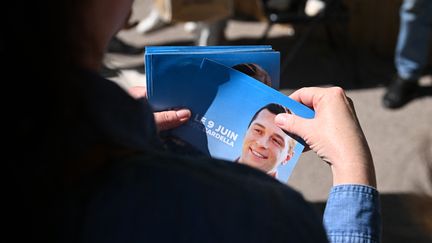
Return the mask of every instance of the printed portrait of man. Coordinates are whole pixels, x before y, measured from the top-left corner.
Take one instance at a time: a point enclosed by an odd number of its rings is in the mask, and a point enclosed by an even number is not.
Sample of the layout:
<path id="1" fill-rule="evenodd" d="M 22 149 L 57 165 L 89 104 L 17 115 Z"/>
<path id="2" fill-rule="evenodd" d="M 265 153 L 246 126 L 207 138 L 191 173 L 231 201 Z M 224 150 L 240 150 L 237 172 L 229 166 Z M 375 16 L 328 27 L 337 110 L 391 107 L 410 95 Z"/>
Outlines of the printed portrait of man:
<path id="1" fill-rule="evenodd" d="M 285 165 L 293 157 L 294 149 L 296 142 L 289 134 L 277 126 L 274 122 L 275 116 L 280 113 L 287 113 L 291 114 L 290 110 L 283 106 L 275 103 L 270 103 L 257 111 L 249 123 L 243 142 L 241 156 L 236 160 L 240 163 L 248 165 L 258 169 L 274 177 L 277 177 L 277 170 L 279 165 Z"/>

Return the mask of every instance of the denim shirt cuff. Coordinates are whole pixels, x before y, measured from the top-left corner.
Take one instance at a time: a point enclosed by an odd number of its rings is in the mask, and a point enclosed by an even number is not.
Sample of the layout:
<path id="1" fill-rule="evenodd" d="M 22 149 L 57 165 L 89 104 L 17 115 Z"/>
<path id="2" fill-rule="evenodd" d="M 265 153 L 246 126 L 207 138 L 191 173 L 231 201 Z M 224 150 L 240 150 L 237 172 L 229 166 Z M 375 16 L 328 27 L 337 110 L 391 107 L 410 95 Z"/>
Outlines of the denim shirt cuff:
<path id="1" fill-rule="evenodd" d="M 324 225 L 330 242 L 380 242 L 381 234 L 381 219 L 379 193 L 375 188 L 369 186 L 352 184 L 335 186 L 331 189 L 324 214 Z"/>

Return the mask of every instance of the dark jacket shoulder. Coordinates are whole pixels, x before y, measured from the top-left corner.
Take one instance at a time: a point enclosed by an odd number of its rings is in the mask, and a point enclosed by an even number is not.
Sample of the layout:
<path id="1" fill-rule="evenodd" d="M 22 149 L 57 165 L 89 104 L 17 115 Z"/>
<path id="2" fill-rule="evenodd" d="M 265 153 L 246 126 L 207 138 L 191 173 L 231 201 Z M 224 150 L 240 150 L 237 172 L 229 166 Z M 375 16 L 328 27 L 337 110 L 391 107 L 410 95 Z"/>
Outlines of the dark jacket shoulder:
<path id="1" fill-rule="evenodd" d="M 81 216 L 72 218 L 76 223 L 66 225 L 80 225 L 78 238 L 91 242 L 254 242 L 327 242 L 321 221 L 316 213 L 298 192 L 259 171 L 237 163 L 208 159 L 197 159 L 157 153 L 148 153 L 114 161 L 110 167 L 87 180 L 80 189 L 71 194 L 67 210 L 78 211 Z M 77 231 L 69 227 L 68 231 Z"/>

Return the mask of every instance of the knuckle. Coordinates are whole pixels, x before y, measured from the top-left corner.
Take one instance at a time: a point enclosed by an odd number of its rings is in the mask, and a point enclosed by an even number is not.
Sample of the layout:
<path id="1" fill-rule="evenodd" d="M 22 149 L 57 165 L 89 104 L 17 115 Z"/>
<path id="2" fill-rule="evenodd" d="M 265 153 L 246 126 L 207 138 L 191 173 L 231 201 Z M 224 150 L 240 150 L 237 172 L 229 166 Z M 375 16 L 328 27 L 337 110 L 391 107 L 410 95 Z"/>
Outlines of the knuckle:
<path id="1" fill-rule="evenodd" d="M 170 126 L 172 124 L 176 122 L 177 118 L 176 113 L 173 111 L 167 111 L 162 113 L 162 121 L 160 121 L 166 125 L 166 126 Z"/>
<path id="2" fill-rule="evenodd" d="M 331 90 L 335 95 L 340 95 L 345 96 L 345 92 L 344 89 L 338 86 L 334 86 L 336 87 L 332 87 Z"/>
<path id="3" fill-rule="evenodd" d="M 173 125 L 175 118 L 172 116 L 176 116 L 170 113 L 173 113 L 169 111 L 165 111 L 163 112 L 159 112 L 155 114 L 155 116 L 156 124 L 159 130 L 165 130 L 171 128 L 172 124 Z"/>
<path id="4" fill-rule="evenodd" d="M 345 99 L 347 97 L 345 92 L 344 89 L 338 86 L 337 86 L 330 88 L 330 92 L 332 96 L 339 98 Z"/>

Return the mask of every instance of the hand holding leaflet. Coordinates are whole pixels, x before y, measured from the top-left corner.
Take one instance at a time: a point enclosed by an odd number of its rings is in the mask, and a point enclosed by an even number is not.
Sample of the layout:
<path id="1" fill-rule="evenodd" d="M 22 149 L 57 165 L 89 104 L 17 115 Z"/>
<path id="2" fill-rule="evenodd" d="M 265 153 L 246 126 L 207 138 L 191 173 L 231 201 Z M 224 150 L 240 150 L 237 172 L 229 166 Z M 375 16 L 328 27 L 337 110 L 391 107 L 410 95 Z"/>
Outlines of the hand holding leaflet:
<path id="1" fill-rule="evenodd" d="M 313 151 L 332 167 L 333 185 L 346 184 L 361 184 L 376 187 L 376 182 L 373 161 L 371 153 L 365 137 L 358 121 L 352 102 L 345 94 L 341 88 L 334 87 L 330 89 L 320 88 L 304 88 L 296 91 L 290 97 L 308 106 L 313 107 L 317 115 L 312 119 L 304 119 L 297 116 L 284 114 L 278 115 L 275 121 L 282 128 L 303 138 Z"/>

